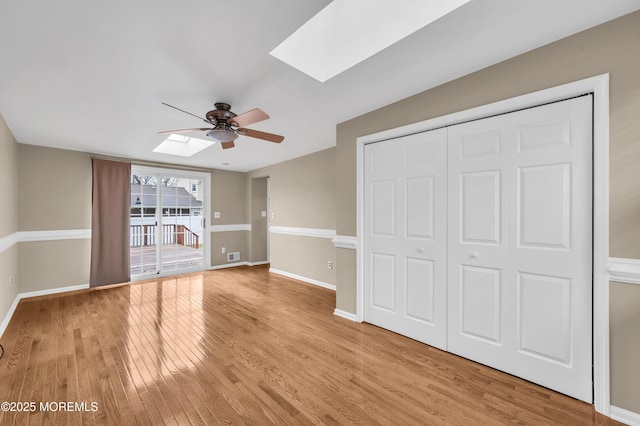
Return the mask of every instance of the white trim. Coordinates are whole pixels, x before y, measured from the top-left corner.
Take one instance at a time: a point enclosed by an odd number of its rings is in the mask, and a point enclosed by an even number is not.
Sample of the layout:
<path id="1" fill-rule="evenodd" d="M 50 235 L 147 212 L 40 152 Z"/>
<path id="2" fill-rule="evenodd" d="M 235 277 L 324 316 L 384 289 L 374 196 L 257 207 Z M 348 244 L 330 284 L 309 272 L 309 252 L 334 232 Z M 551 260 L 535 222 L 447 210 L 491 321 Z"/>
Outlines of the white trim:
<path id="1" fill-rule="evenodd" d="M 9 309 L 5 317 L 0 325 L 0 337 L 1 339 L 15 311 L 20 300 L 20 294 L 18 294 L 15 298 L 13 303 Z"/>
<path id="2" fill-rule="evenodd" d="M 19 234 L 20 233 L 16 232 L 15 233 L 8 235 L 4 237 L 0 238 L 0 253 L 1 253 L 10 248 L 14 245 L 21 241 L 19 239 Z"/>
<path id="3" fill-rule="evenodd" d="M 227 225 L 213 225 L 209 228 L 211 232 L 222 232 L 243 231 L 252 231 L 252 224 L 229 224 Z"/>
<path id="4" fill-rule="evenodd" d="M 22 299 L 40 296 L 49 295 L 68 292 L 80 290 L 89 289 L 91 285 L 87 284 L 80 284 L 82 285 L 77 285 L 58 288 L 41 290 L 31 292 L 21 293 L 17 295 Z"/>
<path id="5" fill-rule="evenodd" d="M 332 239 L 336 237 L 336 231 L 331 229 L 326 229 L 308 228 L 298 227 L 276 226 L 269 226 L 269 232 L 275 234 L 283 234 L 301 236 L 309 237 L 328 238 Z"/>
<path id="6" fill-rule="evenodd" d="M 208 269 L 213 270 L 222 269 L 235 267 L 240 266 L 249 266 L 249 262 L 245 261 L 241 261 L 243 262 L 237 262 L 226 264 L 222 264 L 213 266 Z"/>
<path id="7" fill-rule="evenodd" d="M 62 293 L 73 291 L 88 289 L 90 284 L 83 284 L 81 285 L 69 286 L 65 287 L 50 289 L 36 291 L 17 294 L 12 305 L 11 306 L 4 319 L 0 325 L 0 338 L 3 335 L 17 307 L 20 300 L 33 297 Z"/>
<path id="8" fill-rule="evenodd" d="M 332 239 L 332 242 L 336 248 L 350 249 L 357 250 L 357 238 L 354 236 L 346 236 L 338 235 Z"/>
<path id="9" fill-rule="evenodd" d="M 237 262 L 231 263 L 212 266 L 209 270 L 213 270 L 229 268 L 241 266 L 257 266 L 262 265 L 269 264 L 269 261 L 252 262 L 244 261 L 240 261 L 242 262 Z"/>
<path id="10" fill-rule="evenodd" d="M 610 407 L 609 344 L 609 188 L 609 74 L 602 74 L 597 76 L 501 101 L 357 138 L 356 142 L 357 156 L 356 162 L 357 190 L 357 247 L 364 247 L 364 146 L 369 143 L 377 142 L 481 118 L 542 104 L 561 100 L 591 92 L 594 94 L 593 101 L 594 132 L 593 137 L 593 203 L 594 207 L 593 228 L 594 251 L 593 256 L 593 274 L 594 280 L 593 303 L 594 385 L 594 403 L 596 411 L 608 416 Z M 363 321 L 364 305 L 364 250 L 358 250 L 357 257 L 356 301 L 356 316 L 358 321 Z"/>
<path id="11" fill-rule="evenodd" d="M 334 308 L 334 315 L 343 318 L 354 322 L 358 322 L 355 314 L 350 313 L 336 308 L 335 310 Z"/>
<path id="12" fill-rule="evenodd" d="M 609 309 L 609 279 L 607 270 L 609 265 L 609 74 L 604 74 L 573 84 L 581 84 L 590 85 L 594 94 L 593 103 L 593 124 L 594 128 L 593 141 L 593 278 L 593 322 L 594 372 L 594 404 L 596 411 L 608 416 L 610 411 L 610 388 Z"/>
<path id="13" fill-rule="evenodd" d="M 91 239 L 91 229 L 74 229 L 72 230 L 49 230 L 27 231 L 19 231 L 4 237 L 0 238 L 0 254 L 14 245 L 21 242 L 53 241 L 75 239 Z"/>
<path id="14" fill-rule="evenodd" d="M 618 258 L 610 258 L 608 271 L 609 273 L 609 279 L 612 281 L 634 284 L 640 284 L 640 260 L 636 259 Z"/>
<path id="15" fill-rule="evenodd" d="M 321 281 L 298 275 L 284 271 L 272 268 L 270 268 L 268 272 L 280 275 L 300 281 L 311 284 L 331 290 L 336 291 L 336 286 L 331 284 L 326 283 Z"/>
<path id="16" fill-rule="evenodd" d="M 621 408 L 614 406 L 610 406 L 610 417 L 615 420 L 622 422 L 630 426 L 640 426 L 640 414 Z"/>
<path id="17" fill-rule="evenodd" d="M 21 231 L 18 232 L 20 242 L 51 241 L 75 239 L 90 239 L 92 233 L 91 229 L 73 229 L 69 230 L 55 230 Z"/>

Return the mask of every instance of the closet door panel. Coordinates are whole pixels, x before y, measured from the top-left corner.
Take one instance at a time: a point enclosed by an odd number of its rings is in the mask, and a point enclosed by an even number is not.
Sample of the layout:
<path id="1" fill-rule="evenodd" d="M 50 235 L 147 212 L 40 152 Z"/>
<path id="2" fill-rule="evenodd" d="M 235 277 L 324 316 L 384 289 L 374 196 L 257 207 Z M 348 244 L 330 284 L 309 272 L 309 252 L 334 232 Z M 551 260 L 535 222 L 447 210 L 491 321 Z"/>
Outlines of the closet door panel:
<path id="1" fill-rule="evenodd" d="M 368 145 L 365 148 L 366 163 L 365 178 L 365 201 L 367 206 L 365 217 L 365 267 L 367 272 L 365 279 L 365 321 L 375 324 L 440 348 L 446 347 L 446 165 L 446 129 L 432 131 Z"/>

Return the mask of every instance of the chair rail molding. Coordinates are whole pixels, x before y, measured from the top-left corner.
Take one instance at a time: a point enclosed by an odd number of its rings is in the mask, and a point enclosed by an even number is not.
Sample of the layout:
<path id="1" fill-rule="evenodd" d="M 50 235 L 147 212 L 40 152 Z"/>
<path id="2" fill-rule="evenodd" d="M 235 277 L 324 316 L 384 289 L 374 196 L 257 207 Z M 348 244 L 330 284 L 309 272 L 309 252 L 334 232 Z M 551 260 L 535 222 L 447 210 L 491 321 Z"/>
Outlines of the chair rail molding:
<path id="1" fill-rule="evenodd" d="M 19 242 L 20 242 L 19 238 L 19 234 L 20 233 L 16 232 L 11 234 L 4 237 L 0 238 L 0 253 L 1 253 L 10 248 Z"/>
<path id="2" fill-rule="evenodd" d="M 18 231 L 4 237 L 0 238 L 0 253 L 1 253 L 18 243 L 27 242 L 50 241 L 81 239 L 91 239 L 91 229 L 71 229 L 69 230 L 47 230 L 25 231 Z"/>
<path id="3" fill-rule="evenodd" d="M 229 224 L 227 225 L 212 225 L 209 230 L 213 233 L 217 232 L 221 232 L 244 231 L 252 231 L 252 224 Z"/>
<path id="4" fill-rule="evenodd" d="M 303 227 L 274 226 L 269 226 L 269 232 L 273 234 L 281 234 L 301 236 L 309 237 L 326 238 L 332 239 L 336 237 L 336 231 L 332 229 L 307 228 Z"/>
<path id="5" fill-rule="evenodd" d="M 346 236 L 338 235 L 332 239 L 332 242 L 336 248 L 350 249 L 355 250 L 357 249 L 357 237 L 353 236 Z"/>
<path id="6" fill-rule="evenodd" d="M 634 284 L 640 284 L 640 259 L 618 258 L 610 258 L 608 271 L 611 282 L 612 281 Z"/>

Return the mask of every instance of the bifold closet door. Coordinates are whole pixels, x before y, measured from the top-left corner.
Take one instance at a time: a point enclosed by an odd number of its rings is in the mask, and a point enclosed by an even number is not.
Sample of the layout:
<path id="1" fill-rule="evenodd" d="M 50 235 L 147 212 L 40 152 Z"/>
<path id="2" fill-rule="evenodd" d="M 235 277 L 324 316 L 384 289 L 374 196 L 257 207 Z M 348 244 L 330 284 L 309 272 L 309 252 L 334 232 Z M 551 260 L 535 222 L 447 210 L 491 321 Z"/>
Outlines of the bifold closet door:
<path id="1" fill-rule="evenodd" d="M 448 350 L 585 401 L 592 402 L 592 96 L 578 98 L 455 126 L 449 129 L 448 195 L 449 200 L 448 299 Z"/>
<path id="2" fill-rule="evenodd" d="M 446 205 L 446 128 L 386 141 L 367 145 L 365 149 L 365 294 L 365 321 L 372 323 L 439 348 L 446 348 Z"/>

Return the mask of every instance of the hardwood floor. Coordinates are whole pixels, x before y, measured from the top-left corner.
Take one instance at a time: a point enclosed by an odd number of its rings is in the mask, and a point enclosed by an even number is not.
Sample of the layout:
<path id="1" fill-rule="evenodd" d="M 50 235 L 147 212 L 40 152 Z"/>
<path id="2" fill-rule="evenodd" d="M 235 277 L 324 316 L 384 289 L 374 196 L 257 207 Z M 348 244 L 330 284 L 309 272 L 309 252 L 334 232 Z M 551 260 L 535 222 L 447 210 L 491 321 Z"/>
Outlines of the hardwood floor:
<path id="1" fill-rule="evenodd" d="M 335 292 L 268 273 L 267 267 L 240 267 L 108 288 L 21 300 L 1 341 L 7 353 L 0 361 L 0 401 L 36 402 L 35 412 L 0 412 L 0 424 L 112 424 L 116 425 L 157 424 L 298 424 L 482 425 L 501 424 L 562 425 L 619 424 L 594 412 L 592 406 L 368 324 L 356 324 L 333 315 Z M 77 404 L 78 411 L 63 411 L 53 405 L 41 411 L 40 403 L 65 401 Z"/>

